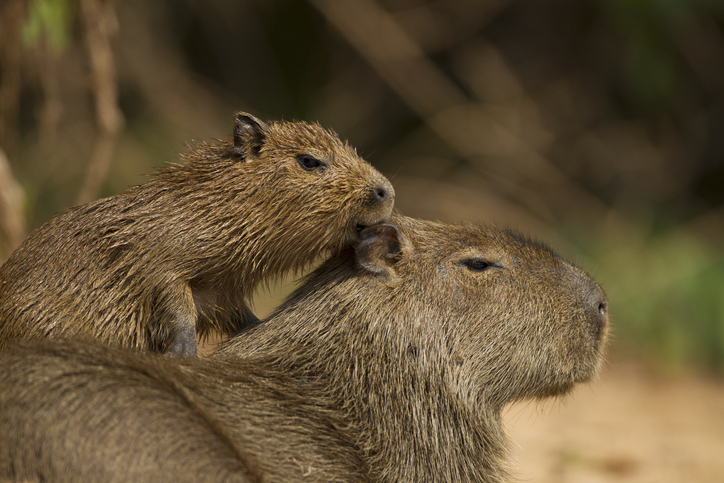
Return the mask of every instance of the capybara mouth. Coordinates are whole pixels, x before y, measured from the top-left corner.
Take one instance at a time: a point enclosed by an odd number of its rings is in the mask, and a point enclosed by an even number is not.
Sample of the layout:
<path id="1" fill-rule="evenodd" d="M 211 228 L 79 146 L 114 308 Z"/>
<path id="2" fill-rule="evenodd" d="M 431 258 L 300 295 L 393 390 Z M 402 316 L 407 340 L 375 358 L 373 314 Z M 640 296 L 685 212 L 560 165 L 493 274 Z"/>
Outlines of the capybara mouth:
<path id="1" fill-rule="evenodd" d="M 360 235 L 362 231 L 369 227 L 378 225 L 383 224 L 387 222 L 385 218 L 381 218 L 371 222 L 367 223 L 359 222 L 354 225 L 354 230 L 356 235 Z"/>
<path id="2" fill-rule="evenodd" d="M 352 222 L 352 226 L 354 227 L 355 234 L 358 235 L 365 229 L 371 226 L 374 226 L 386 223 L 388 223 L 392 214 L 390 209 L 390 212 L 373 218 L 372 217 L 366 218 L 358 219 Z"/>

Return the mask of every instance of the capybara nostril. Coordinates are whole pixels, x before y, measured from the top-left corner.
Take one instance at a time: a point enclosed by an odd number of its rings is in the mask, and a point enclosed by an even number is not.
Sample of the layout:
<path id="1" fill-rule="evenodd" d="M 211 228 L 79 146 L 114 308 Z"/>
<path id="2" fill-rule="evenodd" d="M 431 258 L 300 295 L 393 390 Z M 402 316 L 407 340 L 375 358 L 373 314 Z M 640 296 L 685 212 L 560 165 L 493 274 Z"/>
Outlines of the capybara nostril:
<path id="1" fill-rule="evenodd" d="M 603 317 L 605 317 L 606 316 L 608 311 L 607 308 L 607 302 L 605 301 L 603 301 L 599 303 L 598 308 L 599 314 Z"/>
<path id="2" fill-rule="evenodd" d="M 386 188 L 378 185 L 379 186 L 375 186 L 372 190 L 374 199 L 380 203 L 384 203 L 388 198 L 388 192 Z"/>

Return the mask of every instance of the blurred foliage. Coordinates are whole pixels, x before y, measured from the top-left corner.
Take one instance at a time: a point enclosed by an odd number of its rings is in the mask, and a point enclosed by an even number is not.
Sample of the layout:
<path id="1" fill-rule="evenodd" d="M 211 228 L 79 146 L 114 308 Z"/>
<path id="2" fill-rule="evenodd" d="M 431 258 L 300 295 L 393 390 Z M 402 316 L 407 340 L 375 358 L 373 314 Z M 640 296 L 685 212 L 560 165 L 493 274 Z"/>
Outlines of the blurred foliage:
<path id="1" fill-rule="evenodd" d="M 693 366 L 724 372 L 724 130 L 724 3 L 719 0 L 342 0 L 277 1 L 249 0 L 127 0 L 115 2 L 119 29 L 114 41 L 119 103 L 125 122 L 101 195 L 113 194 L 144 180 L 153 167 L 172 160 L 188 140 L 228 137 L 233 110 L 248 110 L 261 117 L 316 120 L 335 129 L 394 182 L 399 208 L 408 215 L 440 219 L 503 222 L 548 240 L 602 281 L 609 294 L 618 350 L 672 367 Z M 78 3 L 67 0 L 6 0 L 24 6 L 19 114 L 13 120 L 19 146 L 8 153 L 28 200 L 26 208 L 30 226 L 37 226 L 75 199 L 97 131 L 91 92 L 95 80 L 89 75 Z M 57 123 L 44 122 L 44 107 L 54 91 L 43 79 L 57 75 L 56 99 L 63 109 Z M 42 32 L 60 52 L 55 60 L 31 52 L 44 48 L 37 40 Z M 10 77 L 7 63 L 0 63 L 0 88 Z M 38 67 L 58 62 L 53 75 Z"/>
<path id="2" fill-rule="evenodd" d="M 70 28 L 69 23 L 71 11 L 71 7 L 68 0 L 36 0 L 30 4 L 28 13 L 22 27 L 22 40 L 25 46 L 37 45 L 41 38 L 45 38 L 50 48 L 54 53 L 59 54 L 65 49 L 70 41 Z"/>
<path id="3" fill-rule="evenodd" d="M 575 227 L 565 235 L 595 267 L 593 274 L 604 286 L 610 297 L 614 347 L 639 360 L 660 365 L 668 371 L 691 367 L 724 375 L 724 298 L 721 293 L 724 286 L 724 253 L 719 246 L 712 246 L 684 230 L 676 228 L 665 233 L 650 233 L 646 236 L 626 236 L 623 232 L 612 236 L 602 232 L 593 238 L 591 232 L 583 233 L 579 227 Z"/>

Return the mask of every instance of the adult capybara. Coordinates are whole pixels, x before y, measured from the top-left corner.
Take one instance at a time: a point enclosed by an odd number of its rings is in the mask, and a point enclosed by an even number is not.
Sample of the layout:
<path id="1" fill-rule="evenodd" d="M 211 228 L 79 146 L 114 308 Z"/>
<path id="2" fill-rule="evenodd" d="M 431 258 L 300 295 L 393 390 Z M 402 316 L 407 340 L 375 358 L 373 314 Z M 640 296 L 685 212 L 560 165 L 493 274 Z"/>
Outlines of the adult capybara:
<path id="1" fill-rule="evenodd" d="M 606 295 L 592 279 L 542 245 L 511 232 L 468 225 L 449 225 L 395 217 L 392 223 L 369 227 L 361 232 L 359 242 L 329 259 L 269 318 L 231 338 L 207 359 L 174 359 L 93 345 L 45 343 L 0 355 L 0 478 L 65 481 L 82 478 L 151 480 L 159 476 L 178 482 L 196 478 L 201 468 L 214 468 L 204 480 L 221 480 L 227 470 L 242 478 L 270 481 L 469 481 L 500 482 L 506 480 L 506 442 L 500 411 L 511 401 L 563 394 L 594 376 L 601 362 L 608 324 Z M 156 455 L 157 467 L 147 463 Z"/>
<path id="2" fill-rule="evenodd" d="M 388 181 L 335 134 L 318 125 L 301 122 L 263 122 L 248 114 L 238 112 L 232 140 L 213 144 L 199 143 L 185 155 L 182 163 L 162 169 L 156 178 L 121 194 L 69 209 L 33 232 L 0 268 L 0 347 L 12 340 L 45 337 L 83 336 L 135 348 L 195 356 L 197 331 L 202 337 L 213 329 L 226 336 L 245 326 L 250 316 L 245 300 L 258 284 L 298 270 L 320 256 L 339 248 L 362 227 L 388 219 L 394 204 L 394 190 Z"/>

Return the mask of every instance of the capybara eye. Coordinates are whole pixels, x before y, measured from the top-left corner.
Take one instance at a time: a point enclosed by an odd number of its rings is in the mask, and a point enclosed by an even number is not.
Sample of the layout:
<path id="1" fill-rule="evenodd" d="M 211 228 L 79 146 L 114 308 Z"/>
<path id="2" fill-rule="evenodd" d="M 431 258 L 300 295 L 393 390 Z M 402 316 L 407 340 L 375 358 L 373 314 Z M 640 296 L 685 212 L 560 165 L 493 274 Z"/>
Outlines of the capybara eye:
<path id="1" fill-rule="evenodd" d="M 472 271 L 483 271 L 487 269 L 495 266 L 495 264 L 481 258 L 473 258 L 467 259 L 462 261 L 462 264 Z"/>
<path id="2" fill-rule="evenodd" d="M 323 162 L 312 156 L 308 155 L 301 155 L 297 157 L 298 164 L 304 169 L 309 171 L 321 168 L 326 167 L 326 163 Z"/>

